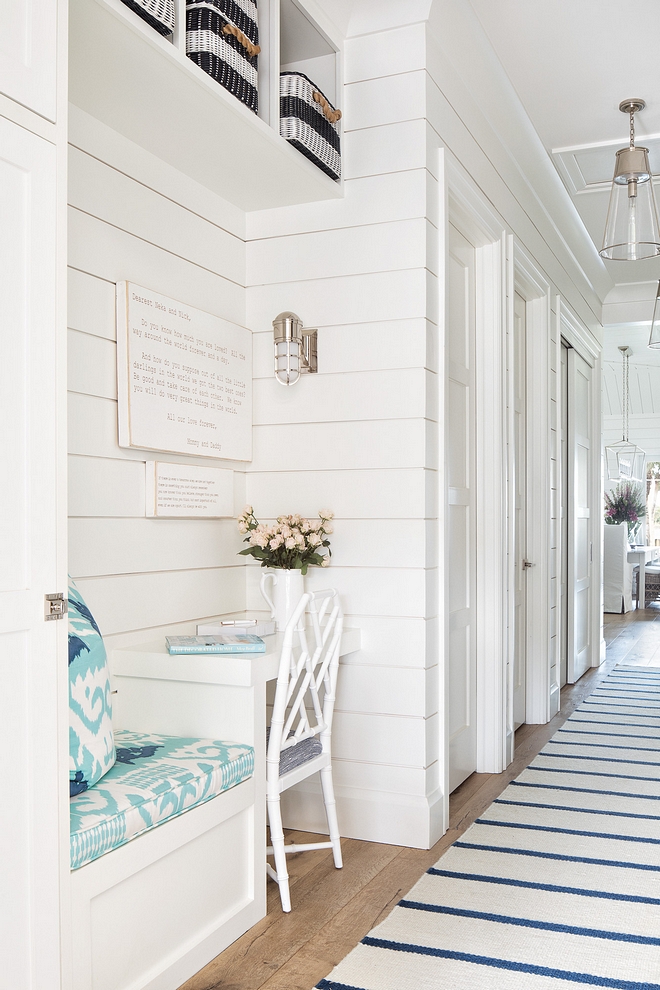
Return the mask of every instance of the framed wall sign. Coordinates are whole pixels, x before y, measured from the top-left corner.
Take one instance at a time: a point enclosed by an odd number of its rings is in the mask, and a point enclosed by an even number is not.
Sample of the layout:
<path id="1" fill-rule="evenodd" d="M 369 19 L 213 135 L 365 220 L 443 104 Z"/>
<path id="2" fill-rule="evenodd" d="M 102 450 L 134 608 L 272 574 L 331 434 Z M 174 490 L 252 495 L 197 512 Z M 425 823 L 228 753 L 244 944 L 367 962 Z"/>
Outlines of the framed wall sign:
<path id="1" fill-rule="evenodd" d="M 252 344 L 250 330 L 129 282 L 119 282 L 117 286 L 117 333 L 119 445 L 205 457 L 250 460 L 252 455 Z"/>
<path id="2" fill-rule="evenodd" d="M 207 466 L 156 461 L 149 461 L 146 465 L 146 516 L 165 518 L 210 518 L 231 517 L 234 513 L 234 471 Z"/>

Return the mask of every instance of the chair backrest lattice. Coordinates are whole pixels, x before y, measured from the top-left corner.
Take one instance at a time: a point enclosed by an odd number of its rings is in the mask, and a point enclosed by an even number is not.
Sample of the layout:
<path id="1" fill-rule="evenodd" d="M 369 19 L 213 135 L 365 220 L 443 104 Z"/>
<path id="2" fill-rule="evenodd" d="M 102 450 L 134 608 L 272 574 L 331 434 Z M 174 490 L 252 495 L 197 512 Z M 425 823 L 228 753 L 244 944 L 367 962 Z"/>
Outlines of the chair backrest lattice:
<path id="1" fill-rule="evenodd" d="M 272 714 L 268 747 L 268 769 L 279 770 L 279 760 L 281 752 L 315 736 L 320 738 L 324 751 L 329 750 L 343 620 L 339 599 L 335 589 L 303 595 L 288 623 L 285 631 Z"/>

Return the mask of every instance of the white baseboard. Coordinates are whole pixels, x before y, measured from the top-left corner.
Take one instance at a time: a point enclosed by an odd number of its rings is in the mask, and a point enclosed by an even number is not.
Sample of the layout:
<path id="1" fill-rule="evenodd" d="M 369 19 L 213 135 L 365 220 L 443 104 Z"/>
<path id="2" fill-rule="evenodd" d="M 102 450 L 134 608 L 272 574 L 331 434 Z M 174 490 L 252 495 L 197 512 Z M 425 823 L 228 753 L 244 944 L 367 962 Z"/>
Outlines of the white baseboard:
<path id="1" fill-rule="evenodd" d="M 549 714 L 551 719 L 559 710 L 561 702 L 560 701 L 560 690 L 559 685 L 555 683 L 551 687 L 549 703 Z"/>
<path id="2" fill-rule="evenodd" d="M 443 834 L 444 799 L 439 789 L 428 796 L 405 795 L 347 787 L 335 786 L 340 833 L 344 837 L 425 849 L 430 848 Z M 307 780 L 282 794 L 282 814 L 285 827 L 327 834 L 327 826 L 321 794 L 316 781 Z"/>

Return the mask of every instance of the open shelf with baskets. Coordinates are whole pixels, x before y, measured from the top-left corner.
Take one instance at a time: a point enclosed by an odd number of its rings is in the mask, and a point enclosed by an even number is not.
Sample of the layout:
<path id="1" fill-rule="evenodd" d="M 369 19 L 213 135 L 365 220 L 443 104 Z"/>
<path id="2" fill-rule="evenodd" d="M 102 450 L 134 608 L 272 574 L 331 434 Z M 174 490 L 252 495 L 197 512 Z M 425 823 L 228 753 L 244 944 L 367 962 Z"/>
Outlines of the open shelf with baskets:
<path id="1" fill-rule="evenodd" d="M 161 36 L 119 0 L 70 0 L 70 102 L 243 210 L 249 211 L 342 197 L 342 184 L 331 180 L 279 135 L 280 38 L 286 37 L 282 53 L 302 55 L 306 46 L 312 60 L 333 58 L 336 87 L 339 69 L 339 45 L 331 43 L 327 34 L 316 27 L 299 0 L 279 0 L 262 0 L 260 7 L 260 29 L 262 53 L 259 57 L 260 117 L 253 113 L 185 55 L 185 0 L 177 0 L 177 25 L 172 41 Z M 289 41 L 291 22 L 295 28 L 295 41 Z"/>

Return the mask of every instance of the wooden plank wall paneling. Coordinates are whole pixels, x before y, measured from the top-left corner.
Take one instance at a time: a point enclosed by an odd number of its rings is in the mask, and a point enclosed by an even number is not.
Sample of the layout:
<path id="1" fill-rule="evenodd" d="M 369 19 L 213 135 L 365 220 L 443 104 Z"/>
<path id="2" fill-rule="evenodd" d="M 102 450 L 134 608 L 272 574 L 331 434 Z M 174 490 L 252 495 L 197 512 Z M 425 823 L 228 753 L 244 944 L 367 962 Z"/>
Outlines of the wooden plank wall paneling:
<path id="1" fill-rule="evenodd" d="M 461 76 L 419 23 L 349 39 L 345 46 L 344 198 L 240 216 L 214 199 L 206 212 L 203 191 L 74 109 L 72 123 L 70 238 L 70 354 L 71 566 L 112 644 L 131 643 L 158 625 L 189 632 L 191 619 L 242 607 L 261 608 L 258 567 L 235 563 L 240 543 L 232 521 L 150 520 L 141 511 L 145 453 L 118 448 L 116 422 L 114 281 L 127 278 L 249 327 L 254 332 L 254 461 L 248 466 L 234 465 L 236 509 L 248 500 L 263 519 L 296 510 L 312 515 L 326 505 L 336 512 L 332 568 L 310 570 L 308 587 L 338 586 L 349 618 L 362 629 L 362 649 L 342 663 L 335 731 L 339 806 L 344 834 L 417 845 L 431 844 L 439 835 L 441 706 L 438 601 L 438 362 L 442 263 L 438 256 L 444 219 L 437 164 L 439 146 L 453 154 L 559 292 L 593 331 L 597 331 L 599 272 L 590 283 L 576 262 L 581 245 L 564 243 L 530 182 L 505 146 L 506 132 L 489 123 Z M 292 309 L 319 332 L 319 374 L 285 390 L 272 379 L 272 320 L 278 312 Z"/>
<path id="2" fill-rule="evenodd" d="M 148 639 L 151 628 L 167 626 L 173 631 L 194 632 L 194 621 L 245 608 L 245 567 L 236 554 L 242 545 L 234 520 L 154 519 L 145 517 L 145 462 L 158 454 L 118 447 L 117 420 L 115 281 L 128 279 L 244 325 L 245 248 L 243 239 L 229 228 L 237 226 L 232 213 L 226 230 L 214 212 L 215 223 L 78 148 L 70 148 L 69 307 L 69 510 L 70 570 L 94 612 L 110 647 Z M 239 510 L 245 500 L 244 463 L 221 461 L 212 463 L 235 470 L 235 503 Z M 162 454 L 161 459 L 191 463 L 191 458 Z M 192 458 L 193 463 L 207 464 L 208 460 Z"/>
<path id="3" fill-rule="evenodd" d="M 597 328 L 600 305 L 597 295 L 549 223 L 542 204 L 456 72 L 420 23 L 347 40 L 345 51 L 344 130 L 343 152 L 345 197 L 341 201 L 310 204 L 247 215 L 247 311 L 255 352 L 255 449 L 247 475 L 247 498 L 265 518 L 293 510 L 311 514 L 326 505 L 336 511 L 333 565 L 327 572 L 310 571 L 308 587 L 338 586 L 349 618 L 362 628 L 363 649 L 342 664 L 336 725 L 338 802 L 347 834 L 360 835 L 358 787 L 373 809 L 382 801 L 388 841 L 423 842 L 438 825 L 440 708 L 437 571 L 439 280 L 443 191 L 437 178 L 437 147 L 452 151 L 553 284 L 593 330 Z M 272 378 L 272 318 L 284 309 L 296 311 L 307 326 L 319 326 L 319 375 L 284 390 Z M 247 587 L 248 605 L 259 607 L 258 570 L 249 567 Z M 301 828 L 313 824 L 302 799 L 293 803 Z M 556 459 L 553 417 L 548 457 Z M 554 525 L 551 551 L 557 556 Z"/>
<path id="4" fill-rule="evenodd" d="M 362 628 L 362 649 L 342 662 L 333 735 L 339 810 L 345 835 L 388 835 L 390 840 L 425 845 L 431 833 L 429 804 L 437 783 L 439 701 L 436 600 L 435 507 L 437 452 L 437 213 L 430 204 L 424 117 L 424 71 L 415 79 L 398 76 L 400 58 L 385 62 L 385 73 L 370 80 L 368 95 L 356 94 L 352 82 L 360 55 L 356 46 L 347 51 L 344 150 L 346 166 L 344 200 L 247 215 L 247 321 L 255 336 L 255 456 L 247 475 L 248 500 L 265 518 L 292 510 L 312 514 L 326 506 L 336 511 L 332 567 L 308 571 L 307 588 L 338 587 L 349 623 Z M 272 376 L 272 318 L 284 308 L 297 311 L 306 326 L 319 327 L 319 374 L 284 390 Z M 248 567 L 247 606 L 259 607 L 259 569 Z M 373 821 L 374 808 L 381 805 L 385 831 Z M 403 59 L 424 57 L 406 50 Z M 315 815 L 311 800 L 303 814 Z"/>

